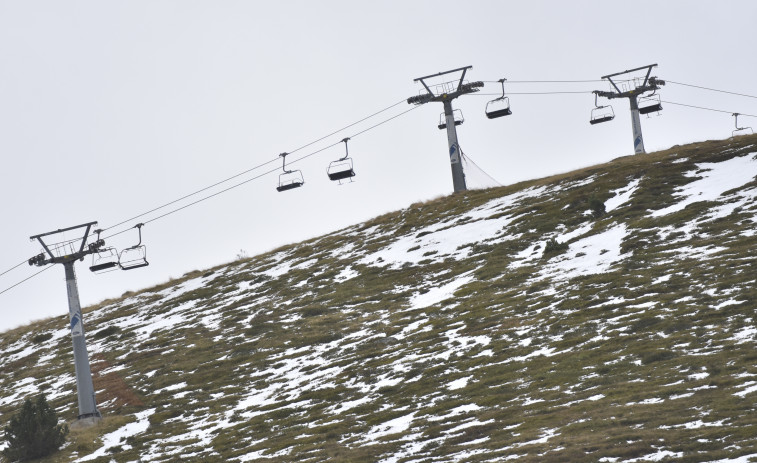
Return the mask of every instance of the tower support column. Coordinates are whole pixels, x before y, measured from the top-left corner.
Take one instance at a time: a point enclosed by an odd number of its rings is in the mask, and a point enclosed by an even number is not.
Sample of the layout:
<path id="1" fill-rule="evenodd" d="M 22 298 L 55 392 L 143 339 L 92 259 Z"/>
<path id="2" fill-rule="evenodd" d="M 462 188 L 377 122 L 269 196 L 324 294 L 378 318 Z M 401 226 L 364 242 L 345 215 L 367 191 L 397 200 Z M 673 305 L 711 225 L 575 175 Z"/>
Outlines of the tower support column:
<path id="1" fill-rule="evenodd" d="M 74 261 L 63 262 L 65 272 L 68 297 L 70 326 L 73 344 L 76 377 L 77 381 L 78 404 L 79 412 L 78 419 L 100 419 L 101 415 L 96 405 L 95 395 L 86 345 L 84 329 L 74 265 Z"/>
<path id="2" fill-rule="evenodd" d="M 641 126 L 637 97 L 634 95 L 629 98 L 630 104 L 632 125 L 634 148 L 635 154 L 644 154 L 645 150 Z"/>
<path id="3" fill-rule="evenodd" d="M 443 102 L 448 142 L 448 149 L 450 160 L 453 182 L 453 186 L 454 192 L 464 191 L 467 190 L 465 178 L 457 136 L 455 123 L 451 100 L 444 100 Z"/>

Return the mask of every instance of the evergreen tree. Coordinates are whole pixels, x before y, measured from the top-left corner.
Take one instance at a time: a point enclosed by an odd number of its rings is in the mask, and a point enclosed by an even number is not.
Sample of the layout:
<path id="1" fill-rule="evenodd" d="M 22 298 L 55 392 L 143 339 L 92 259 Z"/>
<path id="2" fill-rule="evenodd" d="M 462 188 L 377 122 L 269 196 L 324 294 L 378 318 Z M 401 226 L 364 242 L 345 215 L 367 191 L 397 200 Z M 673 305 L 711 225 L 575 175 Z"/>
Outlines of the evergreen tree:
<path id="1" fill-rule="evenodd" d="M 24 461 L 49 455 L 57 451 L 64 442 L 69 431 L 66 425 L 59 425 L 56 413 L 48 403 L 45 396 L 41 394 L 36 400 L 26 399 L 20 411 L 11 418 L 10 422 L 5 428 L 5 438 L 9 445 L 3 452 L 4 456 L 11 461 Z"/>

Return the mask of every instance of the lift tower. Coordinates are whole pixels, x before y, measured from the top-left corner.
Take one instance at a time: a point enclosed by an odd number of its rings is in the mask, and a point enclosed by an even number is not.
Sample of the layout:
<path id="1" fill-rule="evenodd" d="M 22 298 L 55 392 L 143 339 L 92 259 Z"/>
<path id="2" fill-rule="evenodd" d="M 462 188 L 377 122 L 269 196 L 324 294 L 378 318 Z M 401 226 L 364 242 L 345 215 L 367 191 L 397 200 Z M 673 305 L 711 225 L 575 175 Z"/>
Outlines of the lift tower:
<path id="1" fill-rule="evenodd" d="M 91 229 L 97 222 L 88 223 L 29 237 L 33 241 L 38 241 L 45 251 L 29 260 L 29 265 L 43 266 L 49 264 L 60 264 L 64 265 L 68 297 L 70 327 L 72 336 L 77 384 L 79 414 L 78 419 L 81 425 L 89 425 L 97 423 L 102 417 L 97 407 L 86 345 L 84 328 L 74 267 L 74 263 L 78 260 L 82 260 L 87 255 L 95 253 L 104 245 L 104 240 L 99 239 L 87 246 L 86 243 Z M 79 240 L 68 241 L 48 246 L 42 238 L 82 228 L 86 229 L 79 245 L 75 243 Z"/>
<path id="2" fill-rule="evenodd" d="M 464 172 L 461 161 L 460 150 L 457 137 L 456 127 L 460 122 L 455 121 L 452 105 L 452 100 L 462 95 L 477 92 L 485 84 L 479 81 L 468 83 L 464 82 L 465 73 L 473 66 L 464 67 L 414 79 L 414 82 L 420 82 L 424 87 L 427 93 L 422 93 L 407 99 L 408 104 L 421 105 L 430 102 L 443 102 L 445 123 L 440 124 L 440 128 L 446 128 L 454 191 L 463 191 L 467 189 Z M 431 90 L 425 80 L 453 73 L 462 71 L 459 80 L 434 85 L 435 91 Z"/>
<path id="3" fill-rule="evenodd" d="M 657 67 L 657 64 L 654 64 L 604 76 L 601 79 L 607 79 L 615 90 L 615 92 L 597 91 L 593 91 L 596 95 L 610 99 L 619 98 L 628 98 L 630 102 L 634 147 L 635 154 L 641 154 L 645 153 L 642 133 L 639 115 L 640 111 L 637 97 L 646 92 L 655 92 L 660 86 L 665 85 L 665 81 L 650 76 L 653 67 Z M 642 83 L 629 90 L 623 91 L 618 86 L 612 79 L 614 77 L 639 71 L 644 69 L 648 70 L 647 71 Z M 659 99 L 657 103 L 643 108 L 642 114 L 662 110 Z"/>

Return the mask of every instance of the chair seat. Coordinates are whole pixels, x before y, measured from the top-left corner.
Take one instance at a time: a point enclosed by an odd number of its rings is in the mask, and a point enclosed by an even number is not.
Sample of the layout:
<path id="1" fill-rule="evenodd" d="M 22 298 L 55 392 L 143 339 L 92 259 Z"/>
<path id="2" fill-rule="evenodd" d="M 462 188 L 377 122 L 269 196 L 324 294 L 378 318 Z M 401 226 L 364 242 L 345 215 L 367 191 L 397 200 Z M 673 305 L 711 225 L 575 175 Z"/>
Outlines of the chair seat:
<path id="1" fill-rule="evenodd" d="M 642 114 L 647 114 L 653 112 L 657 112 L 662 110 L 662 108 L 661 104 L 655 104 L 650 106 L 639 108 L 639 113 Z"/>
<path id="2" fill-rule="evenodd" d="M 294 182 L 283 185 L 279 185 L 276 190 L 280 192 L 290 190 L 301 186 L 305 183 L 303 182 Z"/>
<path id="3" fill-rule="evenodd" d="M 105 270 L 113 268 L 119 266 L 118 262 L 107 262 L 105 263 L 93 265 L 89 268 L 92 272 L 96 272 Z"/>
<path id="4" fill-rule="evenodd" d="M 145 260 L 141 261 L 137 261 L 133 263 L 122 264 L 121 266 L 122 270 L 130 270 L 145 267 L 149 265 L 149 263 Z"/>
<path id="5" fill-rule="evenodd" d="M 486 113 L 487 118 L 492 119 L 493 119 L 509 115 L 513 114 L 512 113 L 509 107 L 504 109 L 497 110 L 491 111 Z"/>
<path id="6" fill-rule="evenodd" d="M 353 169 L 352 169 L 347 170 L 334 172 L 330 172 L 329 171 L 328 176 L 330 180 L 335 181 L 350 178 L 355 176 L 355 173 Z"/>
<path id="7" fill-rule="evenodd" d="M 595 124 L 606 122 L 610 121 L 614 119 L 614 116 L 603 116 L 605 117 L 601 117 L 590 120 L 590 124 L 594 125 Z"/>

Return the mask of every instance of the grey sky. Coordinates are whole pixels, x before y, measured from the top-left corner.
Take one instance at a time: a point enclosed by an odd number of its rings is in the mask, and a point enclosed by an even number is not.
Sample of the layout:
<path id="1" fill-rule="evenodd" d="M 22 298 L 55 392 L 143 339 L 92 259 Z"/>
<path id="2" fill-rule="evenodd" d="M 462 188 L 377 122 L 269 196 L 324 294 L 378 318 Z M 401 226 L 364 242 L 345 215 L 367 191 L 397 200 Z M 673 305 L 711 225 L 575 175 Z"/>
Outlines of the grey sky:
<path id="1" fill-rule="evenodd" d="M 0 1 L 0 131 L 2 215 L 0 273 L 40 251 L 28 236 L 93 220 L 105 228 L 290 151 L 417 93 L 416 77 L 472 64 L 468 80 L 583 80 L 658 62 L 654 74 L 663 79 L 755 95 L 756 65 L 750 54 L 756 41 L 757 3 L 750 1 L 528 1 L 369 1 Z M 324 175 L 328 162 L 343 155 L 343 146 L 334 147 L 297 164 L 307 181 L 303 189 L 277 193 L 273 174 L 144 226 L 151 266 L 139 270 L 91 276 L 88 261 L 78 265 L 80 294 L 85 305 L 233 259 L 241 248 L 251 255 L 334 230 L 419 201 L 452 192 L 445 134 L 436 128 L 441 105 L 430 103 L 350 141 L 357 176 L 353 184 L 338 187 Z M 507 184 L 604 162 L 633 152 L 627 100 L 613 101 L 617 117 L 613 122 L 591 127 L 588 122 L 594 99 L 590 94 L 510 95 L 513 116 L 489 121 L 483 115 L 487 96 L 466 96 L 455 101 L 467 120 L 457 131 L 463 151 L 500 183 Z M 641 119 L 648 152 L 698 140 L 729 137 L 734 122 L 731 115 L 665 104 L 662 116 Z M 0 296 L 0 330 L 67 311 L 63 268 L 58 266 Z M 670 84 L 660 92 L 663 100 L 757 115 L 757 100 Z M 507 92 L 531 92 L 608 90 L 604 83 L 508 84 Z M 389 112 L 296 153 L 308 154 L 411 107 L 404 103 Z M 0 277 L 0 291 L 38 271 L 26 265 Z M 124 233 L 108 241 L 119 248 L 130 245 L 137 235 Z M 497 83 L 487 84 L 482 93 L 498 93 Z M 134 220 L 116 230 L 150 219 L 160 213 Z M 757 125 L 757 119 L 742 118 L 742 125 Z"/>

